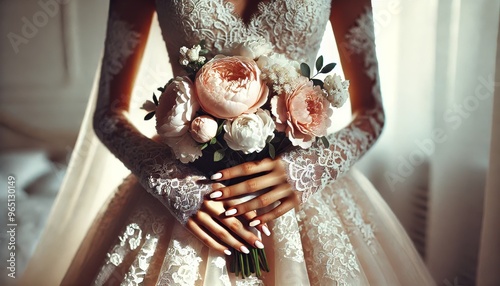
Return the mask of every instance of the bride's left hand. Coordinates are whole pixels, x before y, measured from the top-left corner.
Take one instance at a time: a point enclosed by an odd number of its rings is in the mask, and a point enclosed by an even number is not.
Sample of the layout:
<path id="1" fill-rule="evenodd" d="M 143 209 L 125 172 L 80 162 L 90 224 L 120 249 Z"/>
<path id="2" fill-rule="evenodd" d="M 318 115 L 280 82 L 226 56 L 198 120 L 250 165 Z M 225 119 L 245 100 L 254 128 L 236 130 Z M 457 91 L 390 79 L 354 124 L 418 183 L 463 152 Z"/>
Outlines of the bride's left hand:
<path id="1" fill-rule="evenodd" d="M 252 178 L 233 185 L 229 185 L 222 188 L 216 189 L 210 194 L 210 198 L 217 200 L 231 199 L 243 195 L 257 192 L 268 189 L 256 197 L 246 202 L 239 204 L 233 206 L 226 211 L 226 216 L 235 216 L 240 215 L 269 206 L 277 202 L 279 205 L 267 212 L 260 214 L 249 223 L 250 226 L 260 225 L 271 221 L 301 204 L 301 195 L 299 191 L 294 190 L 287 180 L 287 174 L 280 157 L 273 159 L 267 158 L 260 161 L 248 162 L 223 170 L 218 173 L 213 175 L 212 179 L 219 182 L 243 177 L 252 176 Z"/>

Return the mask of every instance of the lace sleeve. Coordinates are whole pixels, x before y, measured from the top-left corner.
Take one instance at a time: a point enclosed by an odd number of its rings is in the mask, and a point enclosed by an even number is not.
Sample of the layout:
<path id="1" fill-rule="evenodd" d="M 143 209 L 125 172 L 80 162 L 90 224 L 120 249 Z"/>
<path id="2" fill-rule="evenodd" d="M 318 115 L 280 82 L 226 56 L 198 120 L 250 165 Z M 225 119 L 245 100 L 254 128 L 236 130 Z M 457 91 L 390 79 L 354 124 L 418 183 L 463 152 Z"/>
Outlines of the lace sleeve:
<path id="1" fill-rule="evenodd" d="M 125 84 L 130 81 L 126 73 L 134 55 L 140 54 L 141 34 L 134 30 L 131 24 L 122 20 L 115 14 L 111 13 L 108 24 L 105 53 L 103 58 L 99 88 L 99 95 L 93 121 L 96 134 L 114 155 L 124 163 L 138 178 L 144 188 L 161 201 L 182 224 L 186 223 L 190 216 L 197 212 L 203 201 L 204 196 L 211 188 L 205 177 L 199 172 L 177 161 L 168 147 L 155 142 L 141 133 L 133 126 L 125 115 L 124 106 L 128 107 L 128 99 L 115 96 L 111 97 L 111 93 L 115 94 L 124 92 L 127 88 Z"/>
<path id="2" fill-rule="evenodd" d="M 328 135 L 329 147 L 324 146 L 319 140 L 307 149 L 297 148 L 285 153 L 281 157 L 286 168 L 289 182 L 296 190 L 302 192 L 302 202 L 306 201 L 310 195 L 321 190 L 328 184 L 334 181 L 342 174 L 348 171 L 353 164 L 368 151 L 378 138 L 382 131 L 385 119 L 380 96 L 380 88 L 378 76 L 378 69 L 375 48 L 375 40 L 372 14 L 369 9 L 357 21 L 357 25 L 348 32 L 347 38 L 351 52 L 355 54 L 363 55 L 366 68 L 366 75 L 373 81 L 372 93 L 375 99 L 374 107 L 362 114 L 357 114 L 352 122 L 346 127 L 336 133 Z"/>

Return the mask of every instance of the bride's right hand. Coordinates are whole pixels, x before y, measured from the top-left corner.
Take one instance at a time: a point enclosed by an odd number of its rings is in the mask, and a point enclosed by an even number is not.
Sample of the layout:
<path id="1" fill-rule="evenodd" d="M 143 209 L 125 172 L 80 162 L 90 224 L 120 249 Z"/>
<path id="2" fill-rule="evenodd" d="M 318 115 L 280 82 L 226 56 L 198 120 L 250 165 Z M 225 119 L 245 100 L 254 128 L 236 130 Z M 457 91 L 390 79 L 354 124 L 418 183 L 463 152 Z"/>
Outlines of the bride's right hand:
<path id="1" fill-rule="evenodd" d="M 190 217 L 185 225 L 187 229 L 207 246 L 224 253 L 229 256 L 232 252 L 226 247 L 228 246 L 244 253 L 248 253 L 249 251 L 246 245 L 250 245 L 259 248 L 265 248 L 259 237 L 246 226 L 247 222 L 252 220 L 257 214 L 249 212 L 243 217 L 226 217 L 224 214 L 227 209 L 223 202 L 206 199 L 203 202 L 198 212 Z M 240 219 L 246 220 L 243 223 Z M 219 187 L 224 187 L 221 183 Z M 243 241 L 247 243 L 242 243 Z"/>

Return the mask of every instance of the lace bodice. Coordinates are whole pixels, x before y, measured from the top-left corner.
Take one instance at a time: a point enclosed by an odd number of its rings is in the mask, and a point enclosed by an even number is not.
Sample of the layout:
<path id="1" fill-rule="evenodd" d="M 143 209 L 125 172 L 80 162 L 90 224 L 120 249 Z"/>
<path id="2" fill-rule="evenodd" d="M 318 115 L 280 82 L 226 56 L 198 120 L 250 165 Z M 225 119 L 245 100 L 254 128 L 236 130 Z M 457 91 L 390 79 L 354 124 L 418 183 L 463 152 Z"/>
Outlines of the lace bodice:
<path id="1" fill-rule="evenodd" d="M 273 44 L 276 52 L 283 54 L 292 59 L 301 62 L 313 63 L 320 46 L 330 12 L 331 0 L 272 0 L 264 1 L 259 4 L 258 10 L 247 23 L 234 13 L 234 5 L 226 0 L 156 0 L 159 21 L 173 68 L 174 74 L 179 74 L 182 70 L 178 62 L 178 54 L 181 46 L 191 46 L 205 40 L 209 49 L 217 53 L 229 48 L 231 44 L 245 41 L 255 37 L 263 37 Z"/>

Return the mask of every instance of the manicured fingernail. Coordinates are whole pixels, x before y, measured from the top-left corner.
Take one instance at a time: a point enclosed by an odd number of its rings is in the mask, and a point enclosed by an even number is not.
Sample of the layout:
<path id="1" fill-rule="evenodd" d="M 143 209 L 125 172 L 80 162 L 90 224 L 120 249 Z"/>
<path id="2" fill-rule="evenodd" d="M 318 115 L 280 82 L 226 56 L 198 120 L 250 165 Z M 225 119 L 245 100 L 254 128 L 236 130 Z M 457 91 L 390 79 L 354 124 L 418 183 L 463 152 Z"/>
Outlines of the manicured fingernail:
<path id="1" fill-rule="evenodd" d="M 249 252 L 249 249 L 247 247 L 243 246 L 241 246 L 240 249 L 240 251 L 246 254 L 250 253 Z"/>
<path id="2" fill-rule="evenodd" d="M 220 191 L 215 191 L 217 192 L 214 192 L 210 194 L 210 198 L 214 199 L 215 198 L 219 198 L 224 194 Z"/>
<path id="3" fill-rule="evenodd" d="M 230 252 L 227 248 L 225 251 L 224 249 L 224 253 L 228 256 L 232 255 L 231 254 L 231 250 Z"/>
<path id="4" fill-rule="evenodd" d="M 266 236 L 270 236 L 271 234 L 271 233 L 266 225 L 263 225 L 262 228 L 262 230 Z"/>
<path id="5" fill-rule="evenodd" d="M 221 178 L 222 178 L 222 173 L 216 173 L 211 176 L 211 180 L 217 180 Z"/>
<path id="6" fill-rule="evenodd" d="M 232 209 L 225 212 L 226 217 L 227 216 L 229 216 L 233 215 L 237 213 L 237 209 Z"/>
<path id="7" fill-rule="evenodd" d="M 253 220 L 255 221 L 251 221 L 249 224 L 250 227 L 254 227 L 260 224 L 261 223 L 260 220 Z"/>
<path id="8" fill-rule="evenodd" d="M 264 245 L 261 243 L 263 242 L 257 241 L 256 240 L 255 245 L 256 247 L 260 249 L 264 249 Z"/>

